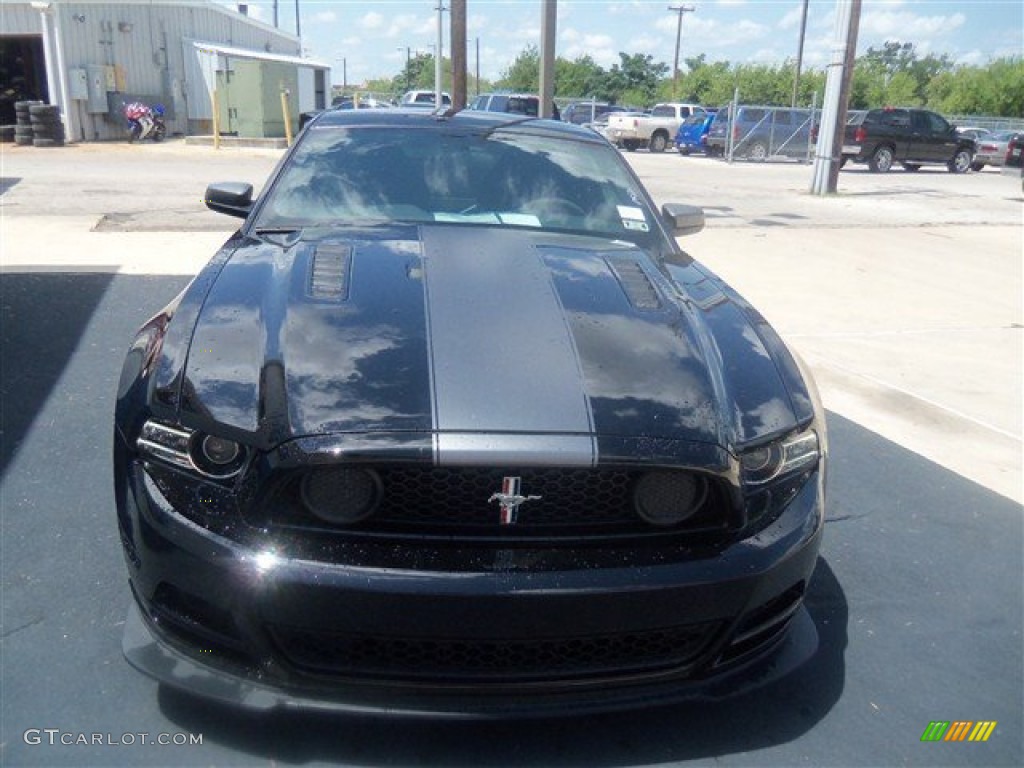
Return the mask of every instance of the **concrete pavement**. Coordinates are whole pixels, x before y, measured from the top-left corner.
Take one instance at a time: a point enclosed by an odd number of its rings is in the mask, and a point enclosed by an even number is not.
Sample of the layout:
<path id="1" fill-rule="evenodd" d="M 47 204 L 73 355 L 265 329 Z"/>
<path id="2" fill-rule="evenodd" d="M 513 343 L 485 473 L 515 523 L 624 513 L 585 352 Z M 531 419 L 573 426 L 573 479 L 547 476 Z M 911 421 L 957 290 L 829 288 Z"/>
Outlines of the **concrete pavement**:
<path id="1" fill-rule="evenodd" d="M 878 176 L 856 168 L 840 174 L 840 195 L 823 199 L 806 194 L 811 168 L 795 164 L 729 164 L 704 158 L 636 153 L 627 156 L 658 202 L 683 201 L 706 206 L 708 229 L 681 242 L 689 253 L 714 269 L 751 300 L 810 363 L 829 409 L 1019 504 L 1022 500 L 1022 398 L 1024 331 L 1020 186 L 993 171 L 955 176 L 940 168 Z M 0 199 L 0 269 L 7 271 L 112 271 L 137 274 L 194 274 L 238 222 L 206 211 L 200 202 L 207 180 L 248 180 L 258 188 L 281 154 L 270 150 L 214 149 L 172 142 L 162 145 L 85 145 L 50 151 L 2 145 L 4 191 Z"/>

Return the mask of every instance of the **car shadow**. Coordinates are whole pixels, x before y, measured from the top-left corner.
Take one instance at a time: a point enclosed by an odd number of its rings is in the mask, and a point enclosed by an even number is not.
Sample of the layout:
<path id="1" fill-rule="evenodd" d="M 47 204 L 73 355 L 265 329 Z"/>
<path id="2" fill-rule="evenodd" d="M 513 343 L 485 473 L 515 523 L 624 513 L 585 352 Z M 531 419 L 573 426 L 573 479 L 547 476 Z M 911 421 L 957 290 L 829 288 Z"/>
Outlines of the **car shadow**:
<path id="1" fill-rule="evenodd" d="M 0 275 L 0 369 L 4 373 L 0 386 L 0 423 L 3 429 L 0 444 L 0 477 L 2 477 L 67 366 L 114 277 L 112 271 L 103 273 L 78 274 L 64 273 L 7 273 Z"/>

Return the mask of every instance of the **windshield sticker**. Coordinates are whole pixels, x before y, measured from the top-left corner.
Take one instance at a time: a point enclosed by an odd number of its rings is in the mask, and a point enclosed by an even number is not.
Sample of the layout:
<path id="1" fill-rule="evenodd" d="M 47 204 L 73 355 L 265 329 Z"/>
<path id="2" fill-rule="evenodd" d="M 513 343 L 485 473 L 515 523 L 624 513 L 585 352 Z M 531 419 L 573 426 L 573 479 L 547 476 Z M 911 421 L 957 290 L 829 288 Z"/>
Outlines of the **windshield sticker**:
<path id="1" fill-rule="evenodd" d="M 623 220 L 633 220 L 644 221 L 645 219 L 642 209 L 635 207 L 619 205 L 617 209 L 620 216 Z"/>
<path id="2" fill-rule="evenodd" d="M 647 232 L 649 231 L 648 224 L 644 221 L 640 221 L 624 218 L 622 221 L 623 228 L 627 230 Z"/>

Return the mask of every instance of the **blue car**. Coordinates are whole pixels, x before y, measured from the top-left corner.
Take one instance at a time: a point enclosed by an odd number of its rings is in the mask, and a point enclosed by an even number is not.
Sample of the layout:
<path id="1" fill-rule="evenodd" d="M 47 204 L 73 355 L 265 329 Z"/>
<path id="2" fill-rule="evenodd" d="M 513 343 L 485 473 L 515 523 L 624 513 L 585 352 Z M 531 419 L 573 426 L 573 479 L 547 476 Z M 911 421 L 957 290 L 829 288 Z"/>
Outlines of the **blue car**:
<path id="1" fill-rule="evenodd" d="M 674 140 L 677 149 L 681 155 L 687 155 L 695 151 L 707 153 L 706 137 L 714 118 L 715 111 L 710 111 L 705 114 L 694 115 L 685 119 L 680 126 Z"/>

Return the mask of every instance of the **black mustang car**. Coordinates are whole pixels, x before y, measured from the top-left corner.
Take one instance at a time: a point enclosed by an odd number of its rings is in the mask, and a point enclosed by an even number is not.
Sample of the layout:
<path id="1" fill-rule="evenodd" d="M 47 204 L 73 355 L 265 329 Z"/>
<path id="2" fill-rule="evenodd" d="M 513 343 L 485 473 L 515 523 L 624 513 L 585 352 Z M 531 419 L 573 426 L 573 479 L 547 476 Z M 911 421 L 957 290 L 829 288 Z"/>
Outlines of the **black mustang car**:
<path id="1" fill-rule="evenodd" d="M 116 411 L 114 462 L 118 520 L 133 597 L 123 642 L 128 661 L 164 683 L 238 705 L 485 717 L 599 710 L 734 693 L 787 672 L 814 651 L 816 635 L 802 603 L 817 558 L 823 522 L 826 437 L 822 409 L 806 371 L 763 318 L 730 287 L 679 249 L 674 238 L 704 226 L 700 208 L 654 204 L 616 149 L 592 132 L 563 123 L 502 114 L 369 111 L 325 112 L 309 125 L 254 201 L 250 184 L 210 185 L 206 205 L 245 221 L 189 286 L 140 330 L 123 366 Z"/>

